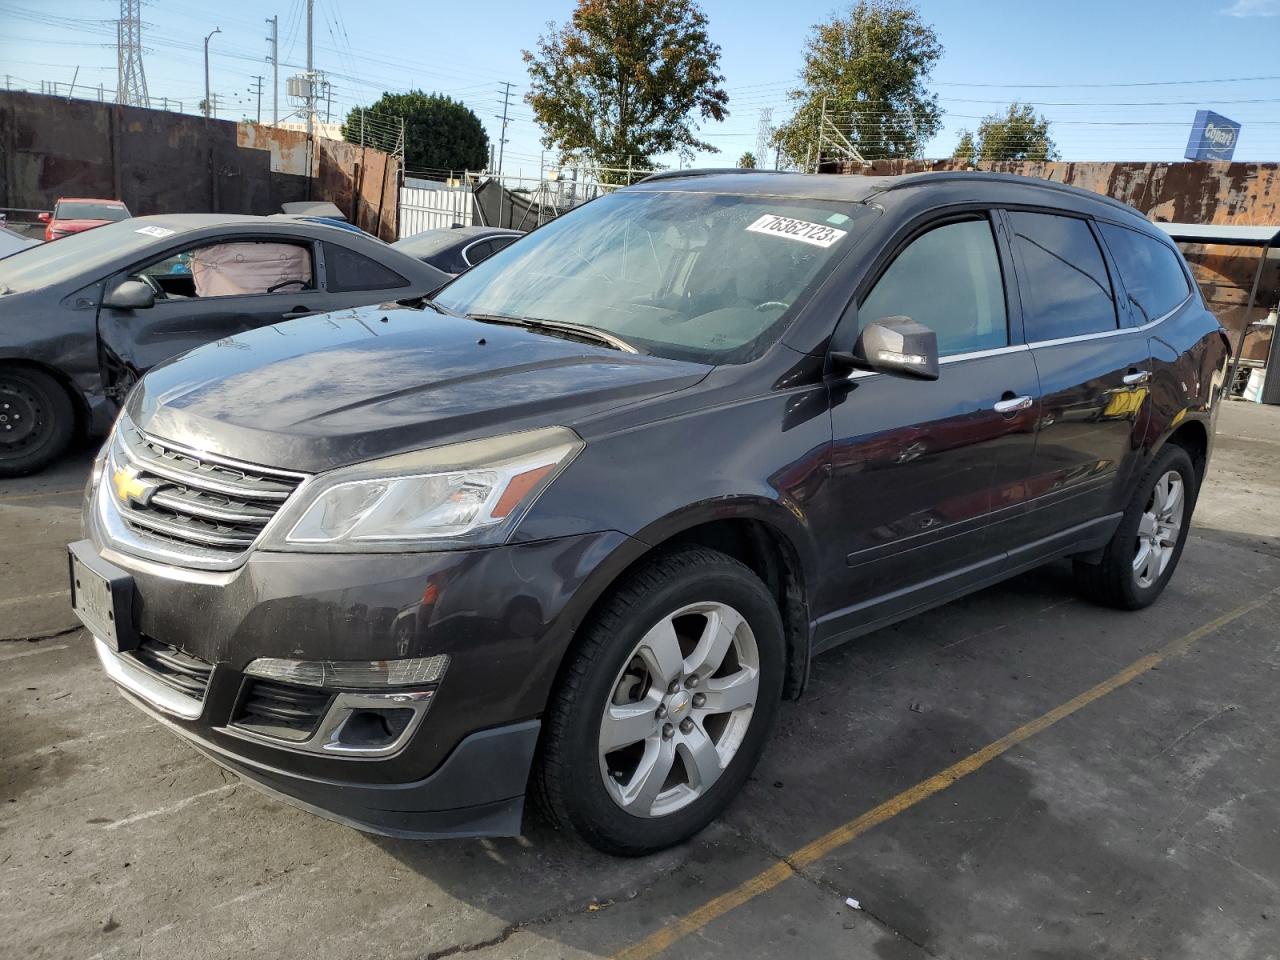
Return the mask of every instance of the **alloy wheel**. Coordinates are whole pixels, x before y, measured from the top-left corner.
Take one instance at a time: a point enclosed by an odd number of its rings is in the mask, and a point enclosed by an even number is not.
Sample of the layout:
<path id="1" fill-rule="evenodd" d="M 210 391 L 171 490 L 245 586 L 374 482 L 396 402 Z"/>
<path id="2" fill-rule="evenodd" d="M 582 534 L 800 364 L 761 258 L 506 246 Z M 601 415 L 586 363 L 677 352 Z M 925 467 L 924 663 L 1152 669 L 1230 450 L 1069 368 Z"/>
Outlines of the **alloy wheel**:
<path id="1" fill-rule="evenodd" d="M 1184 480 L 1178 471 L 1170 470 L 1163 474 L 1155 484 L 1147 507 L 1139 520 L 1135 553 L 1132 563 L 1135 582 L 1139 588 L 1149 588 L 1163 575 L 1175 551 L 1184 517 L 1186 500 Z"/>
<path id="2" fill-rule="evenodd" d="M 606 789 L 616 804 L 633 816 L 650 818 L 666 816 L 693 803 L 710 789 L 734 758 L 749 729 L 759 689 L 760 663 L 756 639 L 746 619 L 730 606 L 716 601 L 686 605 L 661 619 L 638 641 L 615 680 L 609 701 L 604 705 L 598 740 L 599 765 Z"/>

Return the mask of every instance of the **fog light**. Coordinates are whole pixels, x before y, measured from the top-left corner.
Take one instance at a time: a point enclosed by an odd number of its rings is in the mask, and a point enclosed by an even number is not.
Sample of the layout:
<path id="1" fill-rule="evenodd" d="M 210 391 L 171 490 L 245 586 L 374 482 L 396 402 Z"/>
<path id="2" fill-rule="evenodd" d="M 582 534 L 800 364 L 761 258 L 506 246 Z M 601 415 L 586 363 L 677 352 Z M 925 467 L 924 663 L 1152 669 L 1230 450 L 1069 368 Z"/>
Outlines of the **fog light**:
<path id="1" fill-rule="evenodd" d="M 413 686 L 435 683 L 442 677 L 449 662 L 447 654 L 430 657 L 372 661 L 307 661 L 273 658 L 257 658 L 249 664 L 244 673 L 252 676 L 304 685 L 337 689 L 360 689 Z"/>

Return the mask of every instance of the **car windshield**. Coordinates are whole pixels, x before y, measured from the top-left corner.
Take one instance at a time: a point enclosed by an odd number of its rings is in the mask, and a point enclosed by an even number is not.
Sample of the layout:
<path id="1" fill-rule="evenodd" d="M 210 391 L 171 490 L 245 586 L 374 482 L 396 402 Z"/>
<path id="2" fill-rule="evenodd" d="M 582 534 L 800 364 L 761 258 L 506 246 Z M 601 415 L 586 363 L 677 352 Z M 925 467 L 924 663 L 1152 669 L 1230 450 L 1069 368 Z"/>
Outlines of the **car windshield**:
<path id="1" fill-rule="evenodd" d="M 97 279 L 95 272 L 100 266 L 134 252 L 142 251 L 178 231 L 152 224 L 145 227 L 138 227 L 139 220 L 104 225 L 96 229 L 73 234 L 55 241 L 31 247 L 0 260 L 0 294 L 20 292 L 44 288 L 62 283 L 73 277 L 84 275 L 86 282 Z"/>
<path id="2" fill-rule="evenodd" d="M 823 268 L 855 239 L 853 222 L 864 208 L 854 203 L 703 193 L 644 190 L 607 195 L 543 226 L 449 284 L 435 299 L 446 308 L 460 313 L 571 323 L 605 330 L 649 354 L 717 364 L 747 362 L 779 338 L 790 309 Z"/>
<path id="3" fill-rule="evenodd" d="M 126 219 L 130 216 L 128 211 L 123 205 L 102 203 L 91 201 L 61 201 L 56 206 L 54 213 L 54 219 L 88 219 L 118 221 Z"/>

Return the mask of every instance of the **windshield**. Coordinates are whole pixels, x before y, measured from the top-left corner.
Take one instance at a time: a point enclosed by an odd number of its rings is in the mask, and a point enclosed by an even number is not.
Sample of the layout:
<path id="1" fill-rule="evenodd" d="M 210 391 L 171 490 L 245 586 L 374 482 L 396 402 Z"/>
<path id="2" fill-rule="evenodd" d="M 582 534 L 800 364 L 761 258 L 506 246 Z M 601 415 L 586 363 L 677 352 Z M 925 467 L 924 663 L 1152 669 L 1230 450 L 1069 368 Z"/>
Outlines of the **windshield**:
<path id="1" fill-rule="evenodd" d="M 762 353 L 782 332 L 785 314 L 823 267 L 851 243 L 857 204 L 699 193 L 624 191 L 593 201 L 531 233 L 528 237 L 485 261 L 443 289 L 435 300 L 446 308 L 461 313 L 568 322 L 597 328 L 618 336 L 643 351 L 671 358 L 718 364 L 746 362 Z"/>
<path id="2" fill-rule="evenodd" d="M 0 260 L 0 294 L 41 289 L 84 275 L 86 280 L 99 279 L 94 274 L 98 267 L 128 254 L 144 250 L 178 231 L 154 225 L 140 228 L 135 221 L 109 224 L 26 249 Z"/>
<path id="3" fill-rule="evenodd" d="M 129 211 L 122 205 L 101 203 L 90 201 L 62 201 L 55 206 L 54 219 L 90 219 L 116 221 L 124 220 L 129 217 Z"/>

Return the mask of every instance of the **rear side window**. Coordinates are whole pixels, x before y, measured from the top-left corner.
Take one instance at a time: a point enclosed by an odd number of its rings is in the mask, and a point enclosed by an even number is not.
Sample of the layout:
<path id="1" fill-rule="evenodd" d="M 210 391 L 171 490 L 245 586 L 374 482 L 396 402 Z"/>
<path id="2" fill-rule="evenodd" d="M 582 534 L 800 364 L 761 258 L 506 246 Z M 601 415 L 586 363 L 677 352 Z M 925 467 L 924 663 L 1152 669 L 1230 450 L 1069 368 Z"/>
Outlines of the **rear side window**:
<path id="1" fill-rule="evenodd" d="M 328 291 L 341 292 L 388 289 L 408 286 L 408 281 L 402 276 L 372 259 L 333 243 L 325 242 L 324 247 L 326 280 Z"/>
<path id="2" fill-rule="evenodd" d="M 1008 346 L 1005 300 L 999 261 L 990 225 L 985 219 L 951 223 L 935 228 L 915 239 L 901 252 L 875 284 L 858 311 L 862 325 L 891 316 L 906 315 L 936 332 L 940 356 Z"/>
<path id="3" fill-rule="evenodd" d="M 1167 314 L 1184 301 L 1190 292 L 1187 279 L 1176 254 L 1169 246 L 1154 238 L 1124 227 L 1101 223 L 1100 229 L 1112 256 L 1129 300 L 1144 323 Z"/>
<path id="4" fill-rule="evenodd" d="M 1019 267 L 1019 290 L 1022 301 L 1026 339 L 1031 342 L 1063 338 L 1113 330 L 1118 327 L 1112 290 L 1103 256 L 1087 222 L 1076 218 L 1025 212 L 1010 212 L 1014 251 Z"/>
<path id="5" fill-rule="evenodd" d="M 495 252 L 494 240 L 483 240 L 464 249 L 463 258 L 470 267 L 478 264 L 489 257 Z"/>

